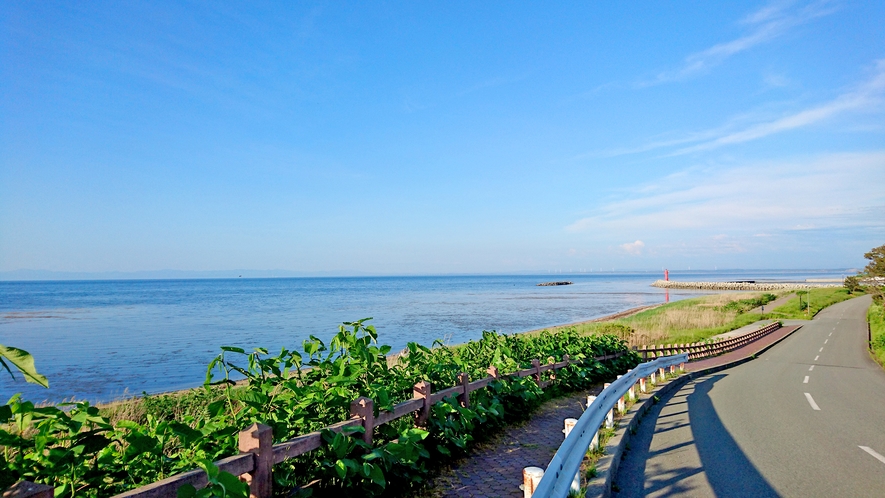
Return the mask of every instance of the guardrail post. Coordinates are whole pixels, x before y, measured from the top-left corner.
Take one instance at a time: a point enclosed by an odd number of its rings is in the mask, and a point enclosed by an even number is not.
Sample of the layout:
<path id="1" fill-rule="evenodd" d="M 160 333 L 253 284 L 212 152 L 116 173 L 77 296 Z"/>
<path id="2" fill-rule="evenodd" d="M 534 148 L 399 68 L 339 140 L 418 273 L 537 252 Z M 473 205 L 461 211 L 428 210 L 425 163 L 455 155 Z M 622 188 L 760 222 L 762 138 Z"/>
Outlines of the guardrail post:
<path id="1" fill-rule="evenodd" d="M 564 421 L 564 428 L 563 432 L 566 438 L 567 438 L 577 422 L 577 419 L 573 418 L 566 418 Z M 580 491 L 580 482 L 579 473 L 576 473 L 572 481 L 571 485 L 571 489 L 575 491 Z"/>
<path id="2" fill-rule="evenodd" d="M 524 498 L 531 498 L 534 492 L 534 491 L 544 474 L 544 470 L 538 467 L 527 467 L 523 469 L 523 484 Z"/>
<path id="3" fill-rule="evenodd" d="M 666 374 L 665 369 L 664 367 L 660 367 L 658 371 L 658 373 L 662 381 L 666 379 Z"/>
<path id="4" fill-rule="evenodd" d="M 599 430 L 595 431 L 590 445 L 590 449 L 596 449 L 598 446 L 598 431 Z M 587 395 L 587 407 L 588 409 L 597 398 L 598 397 L 591 395 Z"/>
<path id="5" fill-rule="evenodd" d="M 367 443 L 370 447 L 372 444 L 374 425 L 374 405 L 372 399 L 365 397 L 361 397 L 351 402 L 350 411 L 351 417 L 362 419 L 362 424 L 365 430 L 363 436 L 363 441 Z"/>
<path id="6" fill-rule="evenodd" d="M 250 498 L 269 498 L 272 494 L 272 483 L 273 449 L 272 430 L 269 426 L 256 423 L 239 433 L 238 447 L 240 452 L 254 454 L 254 470 L 246 475 L 245 481 L 249 484 Z"/>
<path id="7" fill-rule="evenodd" d="M 469 375 L 463 372 L 458 374 L 458 382 L 463 389 L 462 393 L 458 395 L 457 399 L 462 407 L 469 407 Z"/>
<path id="8" fill-rule="evenodd" d="M 674 365 L 670 365 L 669 370 L 670 368 L 670 374 L 675 374 L 676 370 L 676 366 Z"/>
<path id="9" fill-rule="evenodd" d="M 3 491 L 3 498 L 53 498 L 54 494 L 54 487 L 38 483 L 34 483 L 29 481 L 20 481 Z"/>
<path id="10" fill-rule="evenodd" d="M 646 379 L 647 378 L 643 377 L 639 379 L 640 391 L 642 393 L 647 393 L 648 391 L 647 390 Z"/>
<path id="11" fill-rule="evenodd" d="M 421 381 L 414 385 L 412 399 L 423 399 L 423 404 L 420 410 L 416 414 L 416 425 L 419 427 L 425 427 L 429 418 L 431 407 L 431 384 L 425 381 Z"/>
<path id="12" fill-rule="evenodd" d="M 614 424 L 613 422 L 614 418 L 614 416 L 613 409 L 610 409 L 607 414 L 606 416 L 606 420 L 605 424 L 606 428 L 613 428 Z M 604 389 L 606 389 L 612 384 L 608 383 L 605 383 L 604 385 Z"/>
<path id="13" fill-rule="evenodd" d="M 617 404 L 617 411 L 621 414 L 625 413 L 626 409 L 626 407 L 625 396 L 622 396 L 618 399 Z M 619 379 L 623 377 L 623 375 L 617 375 L 616 379 Z"/>
<path id="14" fill-rule="evenodd" d="M 680 362 L 679 368 L 680 372 L 684 372 L 685 370 L 685 364 L 683 361 L 681 364 Z"/>

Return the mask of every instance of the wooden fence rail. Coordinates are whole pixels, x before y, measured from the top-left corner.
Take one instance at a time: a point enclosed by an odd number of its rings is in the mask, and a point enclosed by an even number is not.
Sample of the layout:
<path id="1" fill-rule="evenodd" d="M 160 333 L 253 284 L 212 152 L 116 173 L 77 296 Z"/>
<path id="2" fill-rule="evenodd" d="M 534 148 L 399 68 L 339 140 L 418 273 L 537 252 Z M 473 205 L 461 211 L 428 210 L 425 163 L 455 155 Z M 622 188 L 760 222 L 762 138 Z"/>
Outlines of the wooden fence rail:
<path id="1" fill-rule="evenodd" d="M 648 360 L 683 353 L 688 353 L 690 359 L 697 359 L 721 354 L 744 346 L 782 327 L 779 322 L 774 322 L 757 330 L 731 338 L 721 339 L 711 342 L 699 342 L 687 344 L 672 344 L 653 346 L 645 346 L 633 349 L 640 354 L 644 360 Z"/>
<path id="2" fill-rule="evenodd" d="M 251 498 L 270 498 L 272 494 L 272 466 L 319 448 L 324 444 L 320 430 L 273 445 L 271 428 L 262 424 L 254 424 L 239 433 L 239 454 L 213 462 L 221 470 L 237 476 L 249 484 Z M 396 404 L 391 411 L 381 410 L 375 417 L 373 399 L 360 397 L 351 402 L 349 419 L 323 428 L 335 432 L 340 432 L 346 428 L 360 426 L 364 428 L 363 440 L 371 446 L 374 428 L 414 413 L 416 426 L 425 426 L 430 415 L 431 406 L 452 396 L 463 406 L 469 406 L 469 393 L 488 387 L 492 382 L 502 377 L 496 367 L 489 367 L 485 378 L 470 382 L 467 373 L 459 373 L 457 385 L 433 393 L 430 382 L 422 381 L 413 386 L 413 399 Z M 207 474 L 201 469 L 196 469 L 119 494 L 115 498 L 175 498 L 181 485 L 190 484 L 199 489 L 208 485 Z M 572 364 L 581 364 L 584 360 L 573 360 L 564 354 L 563 361 L 541 365 L 540 360 L 533 360 L 531 368 L 520 370 L 506 376 L 519 378 L 531 376 L 542 389 L 552 384 L 556 371 Z M 52 487 L 21 481 L 4 493 L 2 498 L 51 498 Z M 629 352 L 620 352 L 615 354 L 593 357 L 597 361 L 606 361 L 618 358 Z"/>

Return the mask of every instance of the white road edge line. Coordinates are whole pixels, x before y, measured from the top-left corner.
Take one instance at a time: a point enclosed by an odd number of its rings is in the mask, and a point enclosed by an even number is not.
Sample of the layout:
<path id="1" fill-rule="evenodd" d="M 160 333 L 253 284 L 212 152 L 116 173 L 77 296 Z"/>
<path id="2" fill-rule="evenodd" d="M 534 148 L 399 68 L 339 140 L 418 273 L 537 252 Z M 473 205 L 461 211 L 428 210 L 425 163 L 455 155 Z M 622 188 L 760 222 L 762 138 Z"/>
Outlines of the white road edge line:
<path id="1" fill-rule="evenodd" d="M 804 378 L 804 379 L 803 383 L 806 384 L 809 382 L 809 376 L 806 375 Z"/>
<path id="2" fill-rule="evenodd" d="M 858 447 L 883 463 L 885 463 L 885 456 L 882 455 L 878 453 L 872 449 L 866 446 L 860 446 Z"/>
<path id="3" fill-rule="evenodd" d="M 812 365 L 809 367 L 809 371 L 813 371 L 814 365 Z"/>
<path id="4" fill-rule="evenodd" d="M 807 400 L 811 406 L 813 410 L 820 411 L 820 408 L 813 399 L 810 393 L 804 393 L 805 396 Z"/>

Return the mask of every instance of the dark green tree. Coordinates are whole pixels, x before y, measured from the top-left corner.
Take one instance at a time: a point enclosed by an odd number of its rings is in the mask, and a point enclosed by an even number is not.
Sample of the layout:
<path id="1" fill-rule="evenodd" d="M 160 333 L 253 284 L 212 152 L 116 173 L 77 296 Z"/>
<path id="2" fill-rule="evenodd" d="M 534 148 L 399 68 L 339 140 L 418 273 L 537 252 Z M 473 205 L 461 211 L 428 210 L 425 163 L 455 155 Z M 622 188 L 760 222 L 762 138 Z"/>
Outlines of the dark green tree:
<path id="1" fill-rule="evenodd" d="M 868 288 L 878 302 L 881 302 L 885 296 L 885 245 L 874 248 L 869 252 L 864 254 L 865 259 L 869 260 L 869 262 L 860 275 L 863 277 Z"/>

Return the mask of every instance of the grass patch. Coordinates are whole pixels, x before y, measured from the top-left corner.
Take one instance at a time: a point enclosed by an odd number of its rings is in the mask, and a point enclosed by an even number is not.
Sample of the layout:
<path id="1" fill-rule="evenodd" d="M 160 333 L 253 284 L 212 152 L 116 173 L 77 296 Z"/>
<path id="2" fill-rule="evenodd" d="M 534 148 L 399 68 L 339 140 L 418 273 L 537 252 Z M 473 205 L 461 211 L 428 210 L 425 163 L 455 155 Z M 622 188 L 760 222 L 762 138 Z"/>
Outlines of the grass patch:
<path id="1" fill-rule="evenodd" d="M 773 310 L 766 316 L 777 319 L 810 319 L 821 310 L 834 304 L 862 295 L 862 293 L 849 294 L 848 290 L 844 288 L 819 288 L 806 291 L 800 291 L 796 292 L 797 296 L 790 300 L 785 304 Z M 810 300 L 810 308 L 808 304 Z"/>
<path id="2" fill-rule="evenodd" d="M 885 367 L 885 307 L 882 302 L 878 303 L 874 302 L 868 310 L 867 316 L 870 327 L 872 343 L 871 344 L 871 349 L 873 356 L 879 364 Z"/>
<path id="3" fill-rule="evenodd" d="M 606 322 L 591 322 L 549 329 L 553 332 L 570 329 L 582 334 L 612 334 L 628 342 L 631 346 L 699 342 L 716 335 L 737 329 L 768 317 L 751 311 L 774 300 L 778 296 L 770 293 L 726 293 L 678 301 L 640 312 L 634 315 Z"/>

